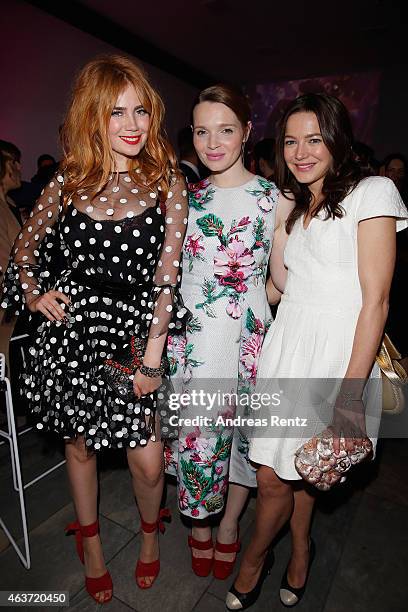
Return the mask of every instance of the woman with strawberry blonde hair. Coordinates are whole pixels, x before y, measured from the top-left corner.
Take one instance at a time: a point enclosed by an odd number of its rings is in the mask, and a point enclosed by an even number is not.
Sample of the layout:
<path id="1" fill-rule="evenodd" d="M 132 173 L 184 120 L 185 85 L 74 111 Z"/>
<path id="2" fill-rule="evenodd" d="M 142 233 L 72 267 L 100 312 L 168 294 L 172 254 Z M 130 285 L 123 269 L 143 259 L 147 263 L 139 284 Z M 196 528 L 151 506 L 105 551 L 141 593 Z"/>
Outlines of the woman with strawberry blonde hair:
<path id="1" fill-rule="evenodd" d="M 104 562 L 98 527 L 96 453 L 103 448 L 125 448 L 139 510 L 142 530 L 140 556 L 136 568 L 136 584 L 141 588 L 150 588 L 159 571 L 158 527 L 162 530 L 160 504 L 163 486 L 163 448 L 160 437 L 172 434 L 164 406 L 158 405 L 163 395 L 159 389 L 166 367 L 162 354 L 169 328 L 173 335 L 182 328 L 187 313 L 178 294 L 180 256 L 187 220 L 186 185 L 177 173 L 175 157 L 163 131 L 164 105 L 141 68 L 125 57 L 109 56 L 90 61 L 78 75 L 62 133 L 64 156 L 60 171 L 45 189 L 15 243 L 5 285 L 4 306 L 25 307 L 40 319 L 23 389 L 39 427 L 60 433 L 66 441 L 67 467 L 77 518 L 66 530 L 76 536 L 77 551 L 85 566 L 87 592 L 100 604 L 112 598 L 112 581 Z"/>

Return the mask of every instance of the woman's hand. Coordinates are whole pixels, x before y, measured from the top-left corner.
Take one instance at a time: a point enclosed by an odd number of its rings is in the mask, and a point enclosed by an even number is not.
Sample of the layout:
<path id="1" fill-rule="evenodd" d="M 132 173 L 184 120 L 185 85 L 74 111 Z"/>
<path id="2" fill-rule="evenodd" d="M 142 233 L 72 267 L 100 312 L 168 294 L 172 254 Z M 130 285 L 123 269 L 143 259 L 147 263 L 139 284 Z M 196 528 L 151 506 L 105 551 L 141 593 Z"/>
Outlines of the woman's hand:
<path id="1" fill-rule="evenodd" d="M 46 293 L 37 297 L 28 304 L 27 307 L 31 312 L 41 312 L 49 321 L 60 321 L 66 318 L 66 313 L 59 302 L 62 302 L 68 306 L 70 303 L 70 299 L 62 292 L 55 290 L 51 290 Z"/>
<path id="2" fill-rule="evenodd" d="M 334 452 L 338 454 L 340 450 L 340 438 L 344 436 L 345 442 L 346 451 L 353 452 L 356 447 L 361 447 L 363 439 L 367 438 L 365 418 L 365 407 L 360 396 L 349 389 L 349 391 L 342 390 L 338 396 L 334 407 L 332 423 L 329 428 L 333 434 L 333 446 Z"/>
<path id="3" fill-rule="evenodd" d="M 139 398 L 154 392 L 159 388 L 162 382 L 162 377 L 158 376 L 153 378 L 146 376 L 137 370 L 133 380 L 133 387 L 135 395 Z"/>

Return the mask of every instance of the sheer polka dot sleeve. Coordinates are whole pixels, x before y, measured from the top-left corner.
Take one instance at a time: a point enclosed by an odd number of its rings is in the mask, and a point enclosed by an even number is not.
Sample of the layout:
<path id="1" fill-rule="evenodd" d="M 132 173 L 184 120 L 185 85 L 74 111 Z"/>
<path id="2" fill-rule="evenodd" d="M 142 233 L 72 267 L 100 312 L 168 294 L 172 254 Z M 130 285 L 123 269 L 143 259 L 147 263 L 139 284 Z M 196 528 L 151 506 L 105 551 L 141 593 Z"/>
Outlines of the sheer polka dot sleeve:
<path id="1" fill-rule="evenodd" d="M 54 226 L 58 218 L 61 198 L 63 178 L 60 174 L 56 174 L 52 181 L 46 186 L 16 239 L 12 250 L 9 264 L 5 275 L 2 308 L 12 308 L 18 315 L 22 310 L 25 304 L 29 305 L 38 295 L 49 289 L 47 280 L 51 275 L 48 263 L 52 266 L 51 251 L 54 247 L 55 231 Z"/>
<path id="2" fill-rule="evenodd" d="M 187 226 L 188 210 L 187 190 L 184 178 L 178 178 L 169 192 L 166 203 L 165 228 L 165 238 L 160 258 L 154 275 L 154 308 L 150 328 L 149 337 L 155 338 L 170 331 L 183 330 L 186 322 L 191 315 L 184 305 L 179 290 L 181 275 L 182 248 Z"/>

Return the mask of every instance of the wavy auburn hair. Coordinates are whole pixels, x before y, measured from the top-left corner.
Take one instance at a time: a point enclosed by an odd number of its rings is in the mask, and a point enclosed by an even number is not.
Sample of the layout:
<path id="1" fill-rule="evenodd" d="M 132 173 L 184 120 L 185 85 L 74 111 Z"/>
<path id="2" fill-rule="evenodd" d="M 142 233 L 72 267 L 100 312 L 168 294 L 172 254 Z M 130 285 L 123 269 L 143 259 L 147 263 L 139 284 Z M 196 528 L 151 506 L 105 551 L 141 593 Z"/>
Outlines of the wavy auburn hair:
<path id="1" fill-rule="evenodd" d="M 323 140 L 333 159 L 332 166 L 324 177 L 322 191 L 323 199 L 313 212 L 314 217 L 323 209 L 326 214 L 325 219 L 342 217 L 345 211 L 340 204 L 344 199 L 369 172 L 360 166 L 355 160 L 352 147 L 353 143 L 353 134 L 349 114 L 342 102 L 336 97 L 321 93 L 309 93 L 296 98 L 288 107 L 281 121 L 276 146 L 275 179 L 280 190 L 284 193 L 291 193 L 295 201 L 295 206 L 288 218 L 286 224 L 286 229 L 289 234 L 297 219 L 307 212 L 313 200 L 313 195 L 308 186 L 298 182 L 288 168 L 284 158 L 285 133 L 288 120 L 294 113 L 305 112 L 314 113 L 318 121 Z"/>
<path id="2" fill-rule="evenodd" d="M 61 132 L 61 137 L 64 154 L 64 158 L 61 166 L 64 172 L 64 195 L 66 200 L 80 189 L 90 190 L 94 197 L 105 186 L 114 167 L 115 163 L 108 133 L 108 129 L 112 111 L 120 94 L 129 84 L 134 86 L 140 100 L 150 117 L 148 137 L 145 145 L 136 158 L 129 158 L 128 168 L 129 174 L 136 184 L 144 184 L 152 188 L 160 187 L 163 199 L 169 190 L 172 178 L 177 171 L 176 157 L 163 128 L 164 105 L 159 95 L 150 84 L 142 68 L 126 57 L 114 55 L 98 57 L 86 64 L 76 78 L 69 107 Z"/>

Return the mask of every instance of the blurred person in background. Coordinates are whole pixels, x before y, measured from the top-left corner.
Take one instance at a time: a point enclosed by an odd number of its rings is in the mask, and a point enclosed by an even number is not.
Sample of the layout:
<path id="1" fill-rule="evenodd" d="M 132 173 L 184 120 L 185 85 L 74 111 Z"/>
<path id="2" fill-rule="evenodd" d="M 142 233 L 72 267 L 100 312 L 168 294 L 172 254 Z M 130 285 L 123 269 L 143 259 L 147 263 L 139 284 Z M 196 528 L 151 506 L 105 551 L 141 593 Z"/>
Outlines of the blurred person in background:
<path id="1" fill-rule="evenodd" d="M 375 159 L 374 152 L 373 148 L 368 145 L 364 143 L 359 141 L 355 141 L 353 145 L 353 149 L 354 157 L 355 161 L 364 169 L 367 175 L 374 175 L 378 173 L 379 166 L 379 162 Z"/>
<path id="2" fill-rule="evenodd" d="M 273 180 L 274 175 L 275 153 L 275 139 L 271 138 L 265 138 L 256 143 L 254 147 L 253 154 L 255 161 L 255 173 L 260 175 L 269 180 Z"/>
<path id="3" fill-rule="evenodd" d="M 53 156 L 47 154 L 43 154 L 38 157 L 37 164 L 37 171 L 35 175 L 31 178 L 31 184 L 35 193 L 35 198 L 39 197 L 42 191 L 52 178 L 55 173 L 57 169 L 58 164 Z"/>
<path id="4" fill-rule="evenodd" d="M 389 178 L 393 181 L 405 203 L 407 200 L 407 161 L 404 155 L 400 153 L 394 153 L 387 156 L 382 163 L 382 167 L 383 175 Z"/>
<path id="5" fill-rule="evenodd" d="M 396 261 L 394 275 L 390 292 L 390 303 L 389 314 L 386 327 L 386 330 L 402 357 L 400 363 L 405 370 L 408 371 L 408 333 L 406 321 L 406 314 L 407 304 L 404 298 L 408 267 L 408 230 L 406 229 L 397 235 L 396 252 Z M 389 178 L 393 181 L 405 203 L 408 203 L 407 172 L 407 161 L 404 155 L 400 153 L 392 153 L 385 158 L 382 165 L 383 175 Z"/>
<path id="6" fill-rule="evenodd" d="M 184 175 L 187 183 L 196 183 L 200 181 L 201 177 L 199 167 L 199 160 L 193 144 L 193 134 L 191 126 L 180 129 L 178 136 L 179 162 L 179 168 Z"/>
<path id="7" fill-rule="evenodd" d="M 0 231 L 0 282 L 2 283 L 4 272 L 8 263 L 12 247 L 19 231 L 21 226 L 18 215 L 18 211 L 14 203 L 8 195 L 11 190 L 20 186 L 21 182 L 21 154 L 18 148 L 13 144 L 0 139 L 0 212 L 1 216 Z M 9 373 L 9 343 L 12 335 L 16 320 L 15 316 L 8 316 L 4 309 L 0 309 L 0 352 L 5 354 L 6 358 L 7 370 Z M 0 288 L 0 298 L 2 291 Z"/>

